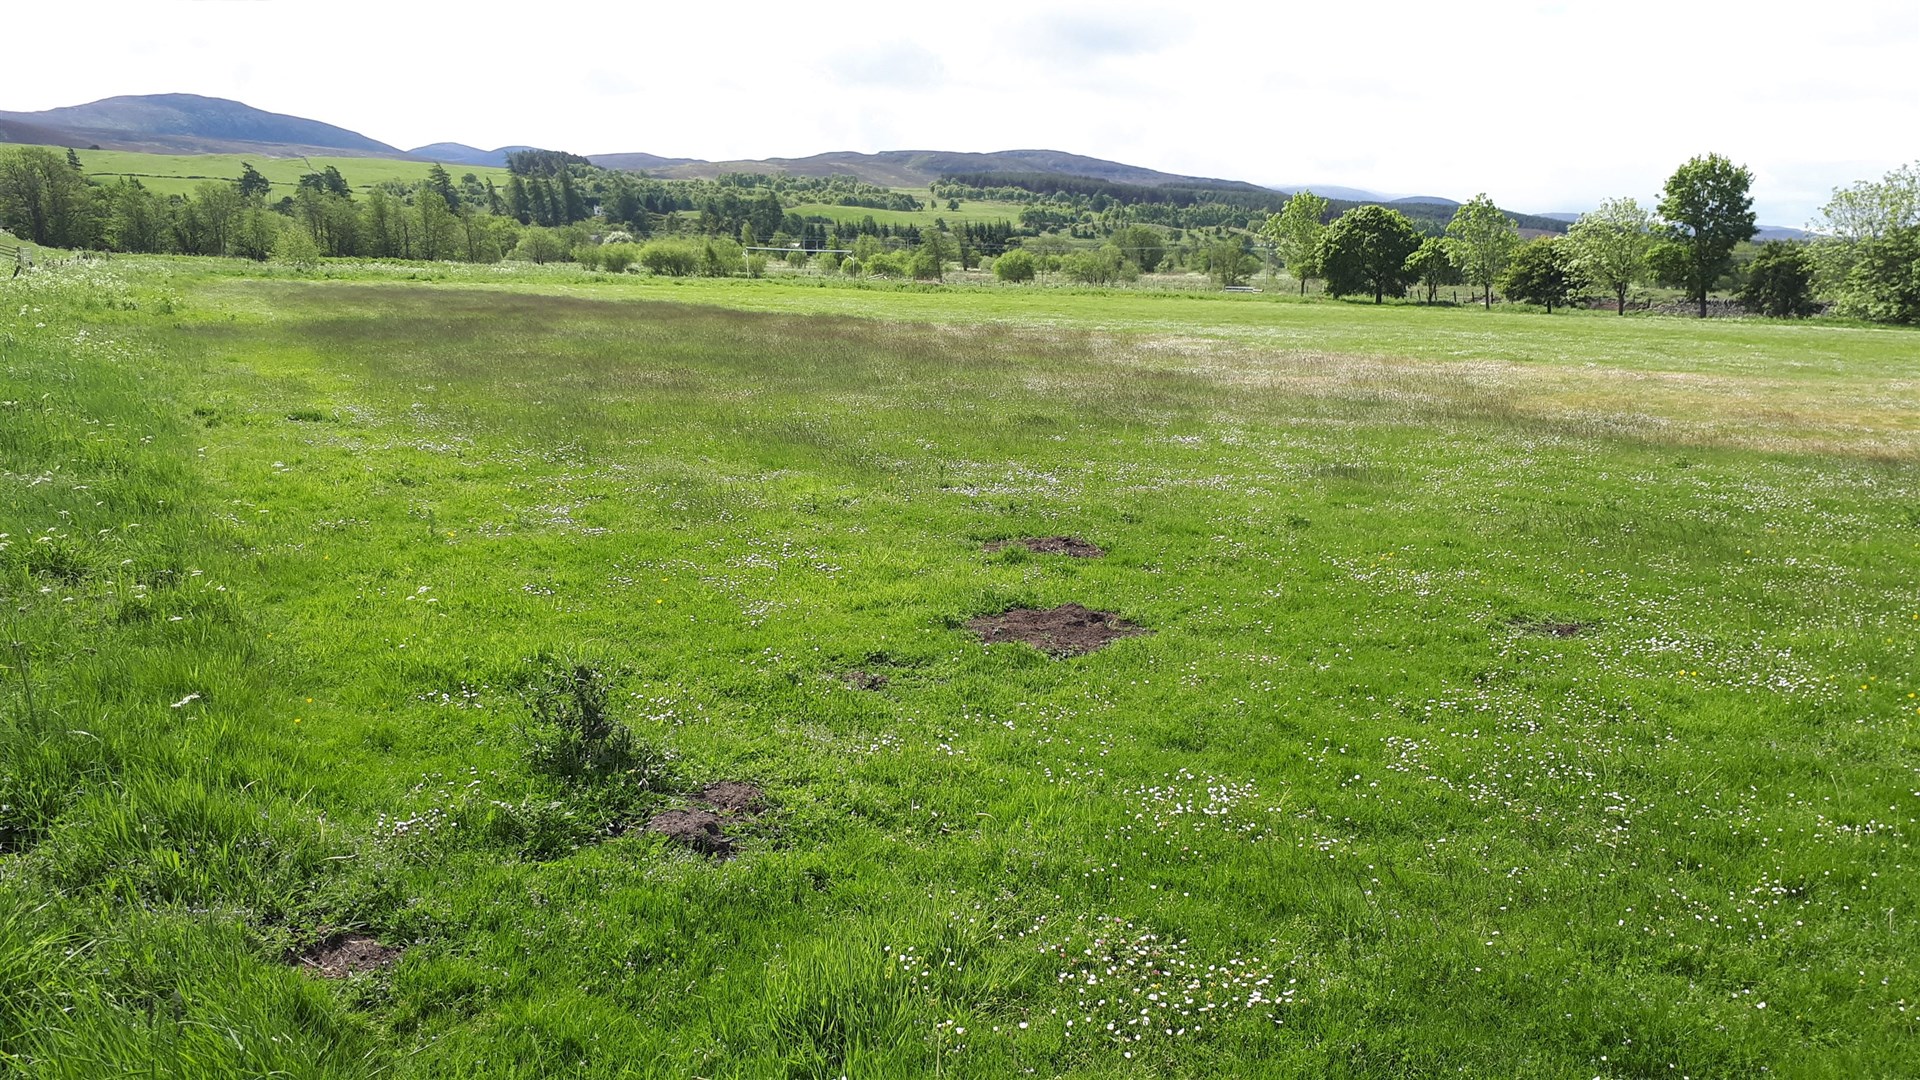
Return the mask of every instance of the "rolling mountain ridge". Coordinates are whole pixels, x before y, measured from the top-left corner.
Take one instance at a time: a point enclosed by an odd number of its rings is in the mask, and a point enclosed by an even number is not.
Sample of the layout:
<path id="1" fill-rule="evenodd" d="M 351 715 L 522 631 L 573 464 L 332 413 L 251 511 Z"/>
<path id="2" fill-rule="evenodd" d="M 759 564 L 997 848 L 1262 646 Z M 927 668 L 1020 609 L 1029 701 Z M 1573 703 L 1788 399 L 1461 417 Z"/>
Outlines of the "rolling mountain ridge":
<path id="1" fill-rule="evenodd" d="M 34 141 L 58 145 L 159 153 L 204 153 L 259 152 L 286 155 L 323 151 L 335 154 L 405 158 L 404 151 L 358 133 L 310 119 L 263 111 L 236 101 L 189 94 L 162 94 L 114 97 L 81 105 L 34 112 L 0 112 L 0 125 L 26 133 Z M 7 141 L 28 142 L 9 131 Z"/>
<path id="2" fill-rule="evenodd" d="M 506 167 L 508 154 L 538 149 L 532 146 L 520 145 L 503 146 L 492 150 L 486 150 L 455 142 L 440 142 L 417 147 L 407 151 L 407 156 L 437 162 L 443 165 L 468 165 L 473 166 Z"/>
<path id="3" fill-rule="evenodd" d="M 509 152 L 535 148 L 518 144 L 487 150 L 456 142 L 437 142 L 405 150 L 347 129 L 306 118 L 264 111 L 234 100 L 183 93 L 111 97 L 80 105 L 30 112 L 0 111 L 0 142 L 175 154 L 248 153 L 279 157 L 319 154 L 435 161 L 449 165 L 504 167 Z M 804 157 L 716 161 L 633 152 L 590 155 L 589 160 L 605 168 L 643 172 L 665 179 L 709 179 L 735 172 L 787 173 L 805 176 L 849 175 L 881 187 L 920 188 L 953 173 L 1055 174 L 1131 185 L 1205 187 L 1231 191 L 1292 193 L 1304 188 L 1337 200 L 1398 206 L 1409 211 L 1459 205 L 1455 200 L 1433 195 L 1393 196 L 1337 185 L 1265 185 L 1171 173 L 1057 150 L 1019 149 L 994 152 L 904 150 L 869 153 L 838 151 Z M 1804 239 L 1811 235 L 1799 229 L 1763 225 L 1759 239 Z M 1571 222 L 1579 215 L 1555 212 L 1536 217 Z"/>
<path id="4" fill-rule="evenodd" d="M 1054 173 L 1129 184 L 1154 185 L 1174 184 L 1216 186 L 1254 191 L 1267 189 L 1241 182 L 1181 175 L 1054 150 L 1024 149 L 981 153 L 920 150 L 881 151 L 876 153 L 832 152 L 805 157 L 716 162 L 662 158 L 647 154 L 589 154 L 589 160 L 608 168 L 642 170 L 666 179 L 710 179 L 731 172 L 768 172 L 810 176 L 852 175 L 866 182 L 889 187 L 922 187 L 947 175 L 962 173 Z"/>

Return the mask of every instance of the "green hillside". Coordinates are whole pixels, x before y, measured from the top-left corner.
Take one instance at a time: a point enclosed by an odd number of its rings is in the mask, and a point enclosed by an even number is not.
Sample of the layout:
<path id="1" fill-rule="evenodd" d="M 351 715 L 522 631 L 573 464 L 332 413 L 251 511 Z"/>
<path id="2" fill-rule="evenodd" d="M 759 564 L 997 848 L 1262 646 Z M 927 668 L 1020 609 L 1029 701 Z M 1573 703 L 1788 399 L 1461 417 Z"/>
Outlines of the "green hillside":
<path id="1" fill-rule="evenodd" d="M 83 170 L 96 182 L 106 183 L 123 176 L 135 177 L 149 189 L 164 195 L 190 193 L 196 184 L 208 179 L 231 180 L 241 175 L 243 163 L 250 163 L 276 186 L 276 195 L 288 193 L 301 176 L 333 165 L 356 190 L 366 190 L 383 181 L 394 180 L 410 182 L 424 178 L 431 162 L 352 156 L 305 156 L 274 158 L 240 154 L 166 155 L 134 152 L 78 150 Z M 476 166 L 454 166 L 449 169 L 457 178 L 469 172 L 505 183 L 507 169 Z M 288 192 L 278 191 L 283 185 Z"/>

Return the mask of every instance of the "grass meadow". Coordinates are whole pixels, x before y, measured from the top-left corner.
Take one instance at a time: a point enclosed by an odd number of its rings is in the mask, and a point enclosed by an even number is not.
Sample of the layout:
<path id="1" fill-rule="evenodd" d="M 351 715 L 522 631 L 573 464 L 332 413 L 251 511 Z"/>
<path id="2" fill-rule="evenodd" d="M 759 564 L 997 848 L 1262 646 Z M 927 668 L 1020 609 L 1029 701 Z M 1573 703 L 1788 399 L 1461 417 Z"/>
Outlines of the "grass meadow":
<path id="1" fill-rule="evenodd" d="M 343 1077 L 1900 1077 L 1920 1058 L 1920 950 L 1914 946 L 1920 702 L 1920 335 L 1890 330 L 1059 289 L 880 287 L 788 281 L 659 282 L 550 269 L 330 267 L 331 279 L 185 259 L 119 259 L 0 280 L 0 1062 L 17 1076 Z M 557 671 L 593 671 L 633 740 L 618 770 L 557 774 L 539 720 Z M 1070 602 L 1120 614 L 1150 631 L 1072 659 L 972 637 L 970 617 Z M 722 780 L 758 784 L 767 809 L 729 823 L 735 856 L 714 860 L 636 826 Z M 347 931 L 401 951 L 388 967 L 326 980 L 288 959 Z M 1099 544 L 1097 560 L 982 549 L 993 540 L 1062 533 Z"/>
<path id="2" fill-rule="evenodd" d="M 947 210 L 945 201 L 929 198 L 925 189 L 898 189 L 922 199 L 928 208 L 920 211 L 907 211 L 844 206 L 825 203 L 802 203 L 789 208 L 789 212 L 809 216 L 823 216 L 836 221 L 859 222 L 870 215 L 878 224 L 899 226 L 916 225 L 922 228 L 932 228 L 942 219 L 950 225 L 973 223 L 1018 222 L 1022 211 L 1027 208 L 1025 204 L 990 200 L 962 200 L 958 210 Z"/>
<path id="3" fill-rule="evenodd" d="M 124 151 L 76 150 L 85 174 L 96 183 L 109 183 L 121 177 L 136 178 L 148 189 L 162 195 L 191 195 L 197 185 L 207 180 L 236 180 L 249 162 L 273 184 L 272 199 L 293 193 L 301 176 L 335 166 L 353 189 L 364 193 L 385 180 L 412 182 L 424 179 L 432 163 L 360 156 L 312 156 L 278 157 L 261 154 L 200 154 L 174 155 Z M 451 164 L 444 167 L 456 179 L 470 172 L 504 187 L 509 173 L 505 168 Z M 64 148 L 54 147 L 54 152 L 64 154 Z"/>

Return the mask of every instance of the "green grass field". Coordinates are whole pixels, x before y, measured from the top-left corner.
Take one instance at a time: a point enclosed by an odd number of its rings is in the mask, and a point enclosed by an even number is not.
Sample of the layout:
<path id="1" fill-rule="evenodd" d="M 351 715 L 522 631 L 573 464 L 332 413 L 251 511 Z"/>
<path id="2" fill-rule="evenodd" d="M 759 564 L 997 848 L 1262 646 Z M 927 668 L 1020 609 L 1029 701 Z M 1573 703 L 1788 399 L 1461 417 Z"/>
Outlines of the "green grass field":
<path id="1" fill-rule="evenodd" d="M 1920 706 L 1920 335 L 1850 327 L 1360 305 L 1265 296 L 611 278 L 562 268 L 328 267 L 331 279 L 213 261 L 120 258 L 0 280 L 0 1062 L 21 1076 L 847 1077 L 1900 1077 L 1920 1058 L 1915 856 Z M 1072 659 L 973 637 L 970 617 L 1069 601 L 1120 614 L 1150 631 Z M 599 672 L 633 741 L 596 772 L 554 767 L 556 665 Z M 735 857 L 716 861 L 636 826 L 726 779 L 760 785 L 767 809 L 728 820 Z M 325 980 L 287 959 L 349 930 L 401 951 L 388 967 Z M 1061 533 L 1101 545 L 1098 560 L 982 549 L 992 540 Z"/>
<path id="2" fill-rule="evenodd" d="M 301 176 L 333 165 L 355 190 L 364 192 L 387 180 L 410 182 L 424 179 L 432 163 L 368 157 L 274 157 L 240 154 L 169 155 L 116 151 L 77 150 L 84 171 L 95 183 L 108 183 L 122 176 L 135 177 L 150 190 L 162 195 L 189 195 L 198 184 L 206 180 L 237 180 L 245 163 L 250 163 L 273 184 L 272 198 L 291 194 Z M 453 165 L 446 167 L 455 180 L 469 173 L 504 185 L 508 174 L 505 168 Z M 64 147 L 53 150 L 64 155 Z"/>
<path id="3" fill-rule="evenodd" d="M 950 225 L 969 223 L 1018 222 L 1024 206 L 1018 203 L 991 201 L 963 201 L 959 210 L 946 210 L 944 201 L 928 201 L 929 209 L 918 211 L 904 211 L 842 206 L 820 203 L 802 203 L 789 208 L 789 212 L 809 216 L 824 216 L 837 221 L 859 222 L 868 215 L 881 225 L 933 227 L 942 219 Z M 900 189 L 925 201 L 930 199 L 924 189 L 916 190 Z"/>

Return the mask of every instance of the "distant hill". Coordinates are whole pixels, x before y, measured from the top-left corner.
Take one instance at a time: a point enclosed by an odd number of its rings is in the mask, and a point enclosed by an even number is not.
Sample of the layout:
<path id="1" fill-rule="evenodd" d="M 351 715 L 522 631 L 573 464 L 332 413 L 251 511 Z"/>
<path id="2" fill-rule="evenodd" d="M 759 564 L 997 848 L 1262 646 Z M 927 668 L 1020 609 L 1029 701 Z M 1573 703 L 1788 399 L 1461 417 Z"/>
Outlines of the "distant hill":
<path id="1" fill-rule="evenodd" d="M 1361 189 L 1331 184 L 1280 184 L 1267 186 L 1290 195 L 1303 191 L 1309 191 L 1315 195 L 1324 198 L 1359 204 L 1373 203 L 1383 204 L 1394 197 L 1365 189 Z"/>
<path id="2" fill-rule="evenodd" d="M 1754 238 L 1758 242 L 1781 240 L 1803 241 L 1815 239 L 1816 234 L 1804 229 L 1763 224 L 1758 226 L 1758 230 Z M 1536 216 L 1568 223 L 1575 223 L 1582 217 L 1582 212 L 1549 212 Z"/>
<path id="3" fill-rule="evenodd" d="M 316 152 L 365 156 L 405 157 L 401 150 L 358 133 L 313 120 L 259 110 L 236 101 L 189 94 L 119 96 L 81 105 L 34 112 L 0 112 L 0 130 L 8 130 L 7 141 L 73 146 L 159 153 L 222 153 L 245 152 L 292 154 Z M 15 134 L 25 128 L 28 138 Z"/>
<path id="4" fill-rule="evenodd" d="M 945 176 L 967 176 L 968 182 L 990 187 L 1003 181 L 1035 191 L 1052 191 L 1050 176 L 1161 191 L 1152 198 L 1181 204 L 1213 200 L 1264 212 L 1275 198 L 1306 189 L 1333 200 L 1337 211 L 1361 204 L 1392 205 L 1429 228 L 1443 225 L 1459 202 L 1436 196 L 1397 196 L 1337 185 L 1263 185 L 1173 173 L 1045 148 L 981 153 L 922 150 L 823 153 L 807 157 L 709 161 L 636 152 L 591 155 L 590 161 L 605 168 L 646 172 L 664 179 L 711 179 L 729 173 L 781 173 L 818 177 L 846 175 L 883 187 L 921 189 Z M 263 111 L 236 101 L 190 94 L 118 96 L 82 105 L 31 112 L 0 112 L 0 141 L 164 154 L 256 154 L 265 157 L 364 156 L 478 167 L 503 167 L 509 153 L 533 147 L 508 146 L 487 150 L 456 142 L 433 143 L 406 151 L 352 131 L 310 119 Z M 1523 229 L 1560 233 L 1577 214 L 1515 215 Z M 1777 229 L 1762 235 L 1804 237 L 1800 230 Z"/>
<path id="5" fill-rule="evenodd" d="M 589 160 L 599 167 L 622 171 L 653 171 L 672 166 L 695 164 L 709 164 L 698 159 L 679 157 L 665 157 L 643 152 L 622 153 L 589 155 Z"/>
<path id="6" fill-rule="evenodd" d="M 715 162 L 690 159 L 667 159 L 648 154 L 595 154 L 589 159 L 603 167 L 642 170 L 667 179 L 710 179 L 728 173 L 787 173 L 806 176 L 852 175 L 866 182 L 888 187 L 923 187 L 945 175 L 992 173 L 1047 173 L 1132 184 L 1224 185 L 1259 191 L 1256 185 L 1168 173 L 1112 161 L 1052 150 L 1025 149 L 983 153 L 914 150 L 862 153 L 845 151 L 825 153 L 803 158 L 777 158 Z"/>
<path id="7" fill-rule="evenodd" d="M 451 142 L 441 142 L 426 145 L 407 151 L 409 156 L 448 165 L 454 164 L 476 166 L 506 167 L 508 153 L 539 149 L 523 145 L 504 146 L 493 150 L 484 150 L 461 143 Z"/>

